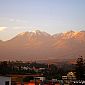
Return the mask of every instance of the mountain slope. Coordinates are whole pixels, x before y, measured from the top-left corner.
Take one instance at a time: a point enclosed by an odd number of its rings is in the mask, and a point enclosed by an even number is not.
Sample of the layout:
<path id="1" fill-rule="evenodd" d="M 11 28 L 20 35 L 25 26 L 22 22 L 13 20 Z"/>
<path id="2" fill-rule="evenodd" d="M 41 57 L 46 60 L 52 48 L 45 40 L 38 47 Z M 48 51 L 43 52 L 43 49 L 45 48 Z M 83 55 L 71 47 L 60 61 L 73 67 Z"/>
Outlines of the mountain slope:
<path id="1" fill-rule="evenodd" d="M 10 40 L 6 41 L 0 41 L 0 60 L 26 60 L 24 61 L 29 60 L 37 60 L 54 59 L 75 59 L 75 58 L 80 56 L 80 55 L 84 56 L 85 54 L 85 31 L 76 32 L 72 31 L 71 31 L 64 33 L 57 34 L 53 35 L 51 35 L 45 32 L 42 32 L 38 30 L 34 31 L 36 32 L 24 32 L 19 34 Z"/>

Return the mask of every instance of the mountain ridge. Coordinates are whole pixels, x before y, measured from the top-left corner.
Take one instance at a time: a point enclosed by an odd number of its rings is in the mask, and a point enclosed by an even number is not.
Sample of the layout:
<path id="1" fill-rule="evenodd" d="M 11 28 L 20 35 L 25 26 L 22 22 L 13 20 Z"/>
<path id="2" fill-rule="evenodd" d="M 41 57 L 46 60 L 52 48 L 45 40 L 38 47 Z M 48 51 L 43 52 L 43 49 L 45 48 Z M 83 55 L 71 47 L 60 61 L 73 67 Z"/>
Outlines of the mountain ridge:
<path id="1" fill-rule="evenodd" d="M 85 31 L 75 32 L 76 31 L 71 31 L 63 33 L 51 35 L 49 33 L 38 30 L 37 30 L 33 32 L 23 32 L 19 34 L 13 38 L 9 40 L 5 41 L 0 41 L 0 60 L 22 60 L 26 61 L 27 60 L 36 60 L 53 59 L 68 59 L 72 58 L 73 59 L 77 58 L 77 57 L 82 55 L 83 57 L 85 54 Z"/>

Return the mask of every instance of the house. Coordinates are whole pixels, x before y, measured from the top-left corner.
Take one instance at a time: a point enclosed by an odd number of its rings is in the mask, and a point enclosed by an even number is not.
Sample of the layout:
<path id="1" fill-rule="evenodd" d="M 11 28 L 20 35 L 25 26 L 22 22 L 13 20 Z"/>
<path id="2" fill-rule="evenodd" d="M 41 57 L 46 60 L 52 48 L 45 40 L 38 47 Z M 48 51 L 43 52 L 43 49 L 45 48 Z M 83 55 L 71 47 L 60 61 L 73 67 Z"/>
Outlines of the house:
<path id="1" fill-rule="evenodd" d="M 41 76 L 39 77 L 34 77 L 34 79 L 35 79 L 38 80 L 36 79 L 43 81 L 45 80 L 45 77 Z"/>
<path id="2" fill-rule="evenodd" d="M 0 85 L 11 85 L 11 77 L 7 76 L 0 76 Z"/>
<path id="3" fill-rule="evenodd" d="M 76 80 L 75 72 L 68 72 L 66 76 L 62 76 L 62 81 L 63 79 L 64 83 L 69 83 Z"/>

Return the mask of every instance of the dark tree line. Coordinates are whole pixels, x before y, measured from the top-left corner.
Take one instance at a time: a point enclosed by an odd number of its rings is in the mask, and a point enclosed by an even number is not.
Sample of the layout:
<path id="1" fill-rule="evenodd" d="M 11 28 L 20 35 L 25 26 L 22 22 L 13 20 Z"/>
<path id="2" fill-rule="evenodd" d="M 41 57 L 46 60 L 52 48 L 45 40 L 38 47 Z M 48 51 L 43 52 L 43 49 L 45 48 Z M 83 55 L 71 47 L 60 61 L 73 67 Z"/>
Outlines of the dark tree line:
<path id="1" fill-rule="evenodd" d="M 77 63 L 76 66 L 76 78 L 79 80 L 85 80 L 85 61 L 82 56 L 78 58 L 76 62 Z"/>
<path id="2" fill-rule="evenodd" d="M 57 68 L 57 65 L 53 64 L 48 65 L 48 64 L 41 63 L 31 62 L 32 63 L 26 62 L 24 63 L 21 61 L 12 62 L 14 61 L 9 62 L 11 61 L 2 61 L 4 62 L 0 62 L 0 74 L 4 75 L 9 74 L 43 74 L 43 77 L 44 75 L 47 79 L 58 78 L 56 79 L 61 79 L 62 73 L 63 73 L 63 69 L 61 69 Z M 38 69 L 41 68 L 43 69 Z"/>
<path id="3" fill-rule="evenodd" d="M 29 63 L 30 62 L 15 61 L 16 62 L 13 61 L 9 62 L 11 61 L 6 61 L 0 62 L 0 74 L 4 75 L 9 74 L 43 74 L 43 76 L 44 76 L 48 79 L 62 79 L 63 74 L 64 75 L 67 75 L 68 72 L 74 70 L 75 70 L 77 79 L 81 80 L 85 78 L 85 65 L 83 57 L 79 57 L 81 58 L 78 58 L 76 62 L 78 63 L 75 65 L 69 65 L 65 63 L 62 63 L 64 64 L 60 66 L 62 67 L 58 67 L 58 65 L 52 64 L 48 65 L 48 64 L 33 62 Z M 41 68 L 43 69 L 38 69 Z"/>

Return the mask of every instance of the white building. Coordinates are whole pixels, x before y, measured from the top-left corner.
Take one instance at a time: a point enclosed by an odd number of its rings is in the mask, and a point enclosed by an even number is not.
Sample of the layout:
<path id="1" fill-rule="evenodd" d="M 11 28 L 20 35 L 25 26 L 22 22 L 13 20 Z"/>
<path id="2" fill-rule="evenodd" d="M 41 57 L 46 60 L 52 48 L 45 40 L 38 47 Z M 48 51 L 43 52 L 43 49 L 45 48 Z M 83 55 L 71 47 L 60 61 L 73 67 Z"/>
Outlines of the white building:
<path id="1" fill-rule="evenodd" d="M 0 85 L 11 85 L 11 77 L 5 76 L 0 76 Z"/>
<path id="2" fill-rule="evenodd" d="M 74 72 L 68 72 L 67 76 L 68 78 L 68 80 L 76 80 L 76 77 Z"/>
<path id="3" fill-rule="evenodd" d="M 45 77 L 33 77 L 36 79 L 40 79 L 38 80 L 44 81 L 45 79 Z"/>

